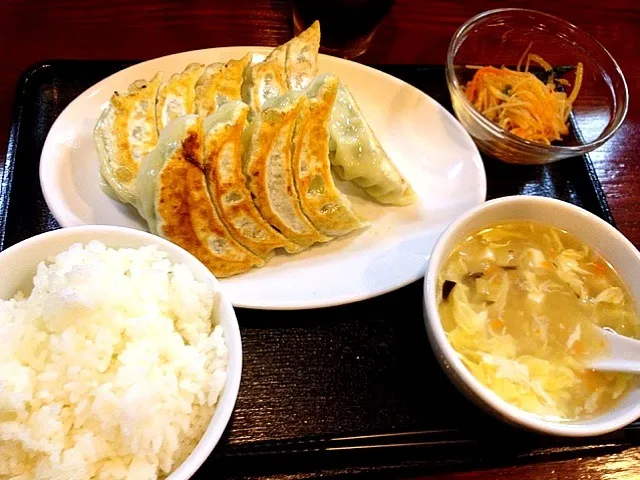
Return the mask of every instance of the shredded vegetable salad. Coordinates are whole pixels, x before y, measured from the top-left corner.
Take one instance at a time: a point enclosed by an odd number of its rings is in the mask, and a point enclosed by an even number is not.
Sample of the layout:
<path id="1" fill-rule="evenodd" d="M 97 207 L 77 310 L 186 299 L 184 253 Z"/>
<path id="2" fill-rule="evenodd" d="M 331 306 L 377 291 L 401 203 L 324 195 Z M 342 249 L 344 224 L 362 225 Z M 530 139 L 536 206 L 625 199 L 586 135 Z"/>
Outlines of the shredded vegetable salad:
<path id="1" fill-rule="evenodd" d="M 562 90 L 571 84 L 565 79 L 557 79 L 555 69 L 540 56 L 528 53 L 530 44 L 514 70 L 504 67 L 498 68 L 491 66 L 477 67 L 474 76 L 464 89 L 466 96 L 476 109 L 487 118 L 509 132 L 525 139 L 548 145 L 552 142 L 561 140 L 563 136 L 569 133 L 567 121 L 581 87 L 584 73 L 583 63 L 578 63 L 575 69 L 575 83 L 569 95 Z M 530 71 L 531 63 L 539 64 L 545 71 L 546 82 Z M 526 61 L 522 71 L 522 62 L 526 56 Z"/>
<path id="2" fill-rule="evenodd" d="M 611 266 L 594 251 L 566 232 L 542 224 L 515 222 L 485 229 L 469 237 L 452 252 L 439 277 L 439 313 L 449 341 L 465 365 L 477 379 L 511 404 L 545 418 L 558 421 L 588 417 L 607 409 L 628 390 L 631 375 L 595 372 L 585 369 L 586 361 L 602 352 L 605 343 L 596 326 L 613 328 L 619 333 L 638 338 L 640 327 L 634 305 L 625 286 Z"/>

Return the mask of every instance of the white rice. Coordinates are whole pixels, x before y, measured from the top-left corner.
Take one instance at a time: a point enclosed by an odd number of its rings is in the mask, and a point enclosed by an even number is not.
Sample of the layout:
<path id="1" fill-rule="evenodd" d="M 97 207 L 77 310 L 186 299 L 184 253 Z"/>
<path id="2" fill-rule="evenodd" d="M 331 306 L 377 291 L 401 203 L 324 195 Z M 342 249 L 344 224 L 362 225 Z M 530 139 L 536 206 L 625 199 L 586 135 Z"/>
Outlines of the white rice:
<path id="1" fill-rule="evenodd" d="M 196 280 L 187 266 L 171 263 L 165 254 L 154 247 L 113 250 L 98 242 L 92 242 L 84 247 L 78 244 L 58 255 L 53 263 L 39 265 L 31 294 L 0 301 L 0 480 L 43 480 L 130 479 L 141 480 L 162 478 L 179 466 L 201 438 L 209 423 L 226 380 L 228 352 L 222 330 L 211 317 L 217 294 L 208 286 Z"/>

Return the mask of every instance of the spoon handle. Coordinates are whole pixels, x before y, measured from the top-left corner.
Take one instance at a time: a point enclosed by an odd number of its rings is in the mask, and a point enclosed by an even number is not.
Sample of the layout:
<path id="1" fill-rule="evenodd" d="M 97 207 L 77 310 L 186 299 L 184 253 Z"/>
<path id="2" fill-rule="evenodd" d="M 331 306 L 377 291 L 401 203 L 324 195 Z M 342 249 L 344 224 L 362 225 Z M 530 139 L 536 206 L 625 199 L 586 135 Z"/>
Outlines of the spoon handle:
<path id="1" fill-rule="evenodd" d="M 602 330 L 602 334 L 607 342 L 608 350 L 605 356 L 593 360 L 588 363 L 588 368 L 599 371 L 620 372 L 640 374 L 640 341 L 606 330 Z"/>

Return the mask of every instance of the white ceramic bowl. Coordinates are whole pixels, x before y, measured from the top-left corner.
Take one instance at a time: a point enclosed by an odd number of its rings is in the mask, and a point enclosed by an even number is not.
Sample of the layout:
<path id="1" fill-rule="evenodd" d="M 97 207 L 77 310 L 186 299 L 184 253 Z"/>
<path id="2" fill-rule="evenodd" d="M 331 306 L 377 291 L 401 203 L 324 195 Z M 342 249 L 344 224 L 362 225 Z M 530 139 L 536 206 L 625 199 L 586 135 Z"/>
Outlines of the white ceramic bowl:
<path id="1" fill-rule="evenodd" d="M 215 317 L 223 327 L 229 351 L 229 359 L 227 371 L 227 381 L 214 415 L 203 437 L 189 456 L 166 480 L 188 480 L 208 457 L 218 442 L 229 420 L 237 398 L 241 375 L 242 363 L 242 347 L 240 333 L 236 315 L 230 302 L 220 290 L 219 282 L 209 270 L 198 260 L 185 250 L 172 243 L 148 233 L 123 227 L 105 226 L 82 226 L 62 229 L 42 234 L 28 239 L 0 252 L 0 271 L 2 275 L 0 282 L 0 298 L 6 299 L 12 297 L 18 290 L 31 291 L 33 277 L 39 262 L 65 250 L 75 243 L 87 244 L 92 240 L 98 240 L 110 247 L 118 248 L 123 247 L 137 248 L 148 245 L 155 245 L 161 250 L 167 253 L 171 262 L 187 264 L 198 280 L 212 284 L 216 291 L 220 292 L 220 301 L 215 303 Z"/>
<path id="2" fill-rule="evenodd" d="M 424 291 L 425 322 L 430 342 L 438 360 L 452 382 L 477 405 L 509 423 L 544 433 L 566 436 L 589 436 L 607 433 L 623 427 L 640 417 L 640 384 L 636 383 L 629 393 L 622 398 L 614 408 L 596 417 L 579 421 L 555 422 L 545 420 L 524 411 L 508 403 L 478 381 L 464 365 L 447 339 L 438 314 L 436 297 L 437 279 L 443 265 L 451 252 L 463 239 L 486 226 L 500 222 L 515 220 L 529 220 L 549 224 L 570 232 L 600 253 L 612 264 L 628 287 L 634 299 L 640 299 L 640 252 L 616 229 L 601 219 L 583 209 L 562 201 L 532 196 L 513 196 L 490 201 L 469 211 L 448 227 L 438 240 L 432 253 L 425 278 Z"/>

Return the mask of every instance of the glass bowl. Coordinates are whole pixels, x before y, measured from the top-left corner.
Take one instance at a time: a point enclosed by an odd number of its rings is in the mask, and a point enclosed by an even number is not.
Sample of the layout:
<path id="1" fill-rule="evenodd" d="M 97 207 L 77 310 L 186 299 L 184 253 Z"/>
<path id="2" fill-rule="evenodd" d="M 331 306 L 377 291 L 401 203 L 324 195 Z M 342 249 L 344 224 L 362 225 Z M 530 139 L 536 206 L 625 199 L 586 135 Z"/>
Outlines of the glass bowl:
<path id="1" fill-rule="evenodd" d="M 532 164 L 544 164 L 586 153 L 598 148 L 615 134 L 625 118 L 628 107 L 628 91 L 625 79 L 618 65 L 608 52 L 596 39 L 568 22 L 548 14 L 526 9 L 506 8 L 487 11 L 468 20 L 457 30 L 449 46 L 447 57 L 446 76 L 455 114 L 473 138 L 481 151 L 509 163 Z M 570 133 L 561 141 L 547 145 L 523 139 L 504 130 L 477 111 L 466 97 L 461 87 L 471 80 L 475 71 L 470 66 L 503 65 L 514 68 L 531 43 L 529 52 L 539 55 L 553 66 L 574 66 L 581 61 L 584 66 L 583 82 L 570 117 Z M 563 77 L 573 84 L 574 76 L 572 71 Z"/>

